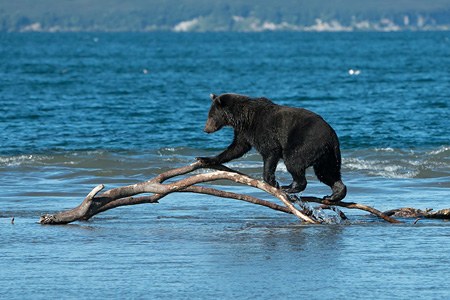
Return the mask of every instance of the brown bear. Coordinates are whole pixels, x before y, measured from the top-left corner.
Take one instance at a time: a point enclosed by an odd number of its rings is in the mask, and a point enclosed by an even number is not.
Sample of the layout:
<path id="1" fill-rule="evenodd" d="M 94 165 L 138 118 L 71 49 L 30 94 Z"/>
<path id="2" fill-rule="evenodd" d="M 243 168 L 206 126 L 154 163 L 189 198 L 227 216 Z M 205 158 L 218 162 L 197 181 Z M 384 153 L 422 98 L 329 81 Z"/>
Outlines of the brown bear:
<path id="1" fill-rule="evenodd" d="M 346 195 L 346 188 L 341 179 L 341 156 L 338 137 L 332 127 L 320 116 L 305 109 L 278 105 L 265 98 L 252 98 L 237 94 L 223 94 L 219 96 L 211 94 L 212 103 L 204 131 L 211 134 L 225 126 L 231 126 L 234 130 L 234 138 L 232 143 L 221 153 L 213 157 L 200 157 L 196 159 L 207 165 L 221 164 L 242 156 L 253 147 L 261 154 L 264 163 L 263 172 L 264 181 L 273 186 L 278 187 L 275 177 L 275 171 L 279 160 L 283 159 L 288 171 L 293 176 L 293 181 L 290 185 L 281 187 L 286 193 L 297 193 L 303 191 L 306 187 L 305 169 L 312 166 L 318 179 L 332 188 L 332 195 L 323 198 L 333 202 L 341 201 Z"/>

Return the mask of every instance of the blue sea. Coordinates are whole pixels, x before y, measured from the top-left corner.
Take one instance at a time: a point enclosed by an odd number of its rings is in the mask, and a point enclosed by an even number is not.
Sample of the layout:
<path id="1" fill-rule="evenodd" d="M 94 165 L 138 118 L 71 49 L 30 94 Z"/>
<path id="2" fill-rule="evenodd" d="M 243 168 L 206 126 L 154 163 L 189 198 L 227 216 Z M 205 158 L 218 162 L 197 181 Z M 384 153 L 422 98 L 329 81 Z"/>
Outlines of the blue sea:
<path id="1" fill-rule="evenodd" d="M 404 224 L 392 225 L 361 211 L 343 209 L 351 222 L 323 225 L 303 225 L 296 217 L 239 201 L 186 193 L 169 195 L 158 203 L 117 208 L 98 215 L 88 221 L 61 226 L 43 226 L 38 223 L 41 214 L 55 212 L 76 207 L 97 184 L 104 183 L 107 189 L 147 180 L 164 171 L 189 164 L 198 156 L 216 155 L 232 141 L 233 131 L 227 128 L 208 136 L 203 130 L 210 104 L 209 93 L 232 92 L 257 97 L 264 96 L 279 104 L 306 108 L 319 114 L 334 127 L 340 139 L 343 159 L 343 179 L 349 189 L 346 200 L 373 206 L 381 210 L 405 207 L 442 209 L 450 207 L 450 32 L 263 33 L 0 33 L 0 299 L 101 299 L 105 298 L 142 299 L 449 299 L 450 223 L 442 220 L 404 219 Z M 261 157 L 254 151 L 226 165 L 257 178 L 263 177 Z M 322 197 L 330 192 L 309 170 L 307 188 L 303 194 Z M 261 197 L 262 191 L 221 181 L 219 188 Z M 281 162 L 277 170 L 277 179 L 284 184 L 291 181 L 285 167 Z"/>

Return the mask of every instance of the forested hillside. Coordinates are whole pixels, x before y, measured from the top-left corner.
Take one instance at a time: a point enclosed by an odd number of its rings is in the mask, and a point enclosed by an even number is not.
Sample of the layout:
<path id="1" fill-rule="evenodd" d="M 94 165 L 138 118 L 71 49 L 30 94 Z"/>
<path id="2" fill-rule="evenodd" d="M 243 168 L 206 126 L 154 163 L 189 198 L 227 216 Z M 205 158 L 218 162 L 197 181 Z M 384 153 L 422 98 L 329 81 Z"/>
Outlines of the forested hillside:
<path id="1" fill-rule="evenodd" d="M 251 31 L 274 30 L 330 31 L 373 30 L 450 30 L 450 0 L 395 0 L 366 1 L 362 0 L 281 0 L 276 1 L 266 0 L 257 1 L 235 0 L 220 0 L 216 1 L 200 0 L 132 0 L 128 1 L 112 0 L 38 0 L 0 0 L 0 31 L 147 31 L 160 30 L 183 31 Z"/>

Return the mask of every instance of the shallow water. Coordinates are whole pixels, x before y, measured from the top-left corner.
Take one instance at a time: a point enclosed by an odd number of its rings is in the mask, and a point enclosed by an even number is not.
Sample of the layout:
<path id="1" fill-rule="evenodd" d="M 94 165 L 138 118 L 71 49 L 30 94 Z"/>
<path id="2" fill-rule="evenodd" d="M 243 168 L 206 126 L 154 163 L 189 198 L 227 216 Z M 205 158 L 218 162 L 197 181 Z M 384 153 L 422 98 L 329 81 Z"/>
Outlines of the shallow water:
<path id="1" fill-rule="evenodd" d="M 336 130 L 340 138 L 343 157 L 343 178 L 350 191 L 346 200 L 360 202 L 384 210 L 406 206 L 438 209 L 450 207 L 449 78 L 449 32 L 429 33 L 334 33 L 182 34 L 160 33 L 132 34 L 71 33 L 63 34 L 1 34 L 0 53 L 0 113 L 0 176 L 0 237 L 0 296 L 11 299 L 42 298 L 57 295 L 67 298 L 249 298 L 274 299 L 299 298 L 328 299 L 332 298 L 445 299 L 450 297 L 446 284 L 450 259 L 449 222 L 432 220 L 407 220 L 401 225 L 390 225 L 359 211 L 345 210 L 351 224 L 303 226 L 292 216 L 237 201 L 189 194 L 171 195 L 157 204 L 118 208 L 99 215 L 89 221 L 63 226 L 42 226 L 37 223 L 41 214 L 75 207 L 95 185 L 102 183 L 108 188 L 136 183 L 150 178 L 166 170 L 191 163 L 196 156 L 212 155 L 222 150 L 233 138 L 229 128 L 208 136 L 202 132 L 209 105 L 209 93 L 234 92 L 268 97 L 281 104 L 304 107 L 320 113 Z M 252 152 L 227 165 L 256 177 L 261 178 L 262 163 L 258 154 Z M 324 196 L 330 191 L 309 172 L 306 195 Z M 247 187 L 232 185 L 226 189 L 258 196 L 264 195 Z M 282 162 L 277 171 L 278 181 L 289 184 L 290 178 Z"/>

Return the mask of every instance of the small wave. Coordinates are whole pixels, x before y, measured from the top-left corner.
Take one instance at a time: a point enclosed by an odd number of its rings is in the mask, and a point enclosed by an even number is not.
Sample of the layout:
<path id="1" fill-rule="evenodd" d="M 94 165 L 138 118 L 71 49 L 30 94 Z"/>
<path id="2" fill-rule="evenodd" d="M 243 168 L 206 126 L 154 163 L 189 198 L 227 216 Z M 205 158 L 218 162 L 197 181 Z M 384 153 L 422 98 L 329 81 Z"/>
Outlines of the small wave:
<path id="1" fill-rule="evenodd" d="M 31 155 L 23 155 L 4 157 L 0 157 L 0 167 L 11 167 L 23 165 L 28 165 L 33 164 L 37 162 L 42 162 L 42 161 L 51 159 L 51 156 L 41 155 L 35 155 L 29 154 Z"/>
<path id="2" fill-rule="evenodd" d="M 447 153 L 447 155 L 450 155 L 450 147 L 448 146 L 442 146 L 442 147 L 436 150 L 434 150 L 427 153 L 430 155 L 439 155 L 445 153 Z"/>
<path id="3" fill-rule="evenodd" d="M 0 156 L 0 167 L 36 166 L 40 167 L 45 166 L 62 166 L 60 165 L 79 167 L 83 162 L 92 161 L 97 161 L 103 157 L 104 158 L 109 156 L 113 154 L 100 150 L 96 150 L 94 151 L 90 151 L 58 152 L 46 154 L 30 154 L 7 156 Z M 113 156 L 111 159 L 115 159 Z"/>
<path id="4" fill-rule="evenodd" d="M 392 152 L 395 150 L 392 148 L 388 147 L 386 148 L 375 148 L 375 151 L 380 152 Z"/>
<path id="5" fill-rule="evenodd" d="M 166 148 L 162 148 L 159 150 L 159 154 L 160 153 L 162 154 L 166 152 L 173 153 L 177 151 L 177 148 L 169 147 L 164 147 Z"/>
<path id="6" fill-rule="evenodd" d="M 407 151 L 399 149 L 387 148 L 377 148 L 373 150 L 365 150 L 355 151 L 351 153 L 343 159 L 343 168 L 352 171 L 362 172 L 369 175 L 376 176 L 380 176 L 390 178 L 421 178 L 444 177 L 449 176 L 450 172 L 450 147 L 444 146 L 438 149 L 429 151 L 421 150 L 411 150 Z"/>
<path id="7" fill-rule="evenodd" d="M 380 176 L 390 178 L 411 178 L 415 177 L 419 174 L 419 170 L 413 170 L 404 165 L 398 165 L 393 162 L 384 160 L 369 160 L 357 158 L 351 158 L 349 159 L 344 159 L 343 163 L 345 168 L 358 171 L 363 171 L 370 175 L 376 176 Z"/>
<path id="8" fill-rule="evenodd" d="M 176 148 L 169 149 L 142 151 L 109 151 L 103 150 L 81 151 L 55 152 L 51 152 L 43 154 L 24 154 L 8 156 L 0 156 L 0 168 L 39 168 L 52 167 L 68 169 L 99 170 L 121 170 L 125 173 L 129 170 L 156 168 L 173 168 L 183 164 L 187 164 L 193 162 L 194 158 L 198 151 L 192 149 L 184 148 L 181 149 Z"/>
<path id="9" fill-rule="evenodd" d="M 236 161 L 238 162 L 233 162 L 227 163 L 227 166 L 231 168 L 242 169 L 248 169 L 261 168 L 263 167 L 262 160 L 261 162 L 251 161 Z"/>

